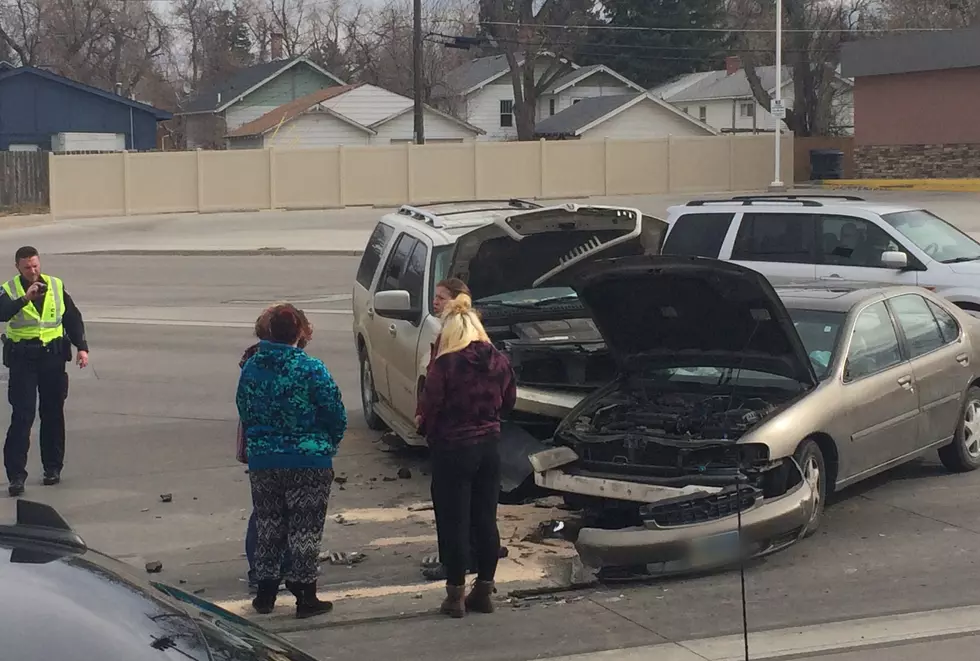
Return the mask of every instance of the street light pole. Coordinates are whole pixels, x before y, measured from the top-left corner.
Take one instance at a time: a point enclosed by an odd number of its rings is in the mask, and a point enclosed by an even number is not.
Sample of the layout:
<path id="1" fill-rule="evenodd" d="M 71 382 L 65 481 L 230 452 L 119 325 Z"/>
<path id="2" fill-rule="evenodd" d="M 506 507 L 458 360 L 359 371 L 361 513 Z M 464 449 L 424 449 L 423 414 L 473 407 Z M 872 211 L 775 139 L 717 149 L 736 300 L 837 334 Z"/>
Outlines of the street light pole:
<path id="1" fill-rule="evenodd" d="M 776 120 L 774 147 L 775 151 L 774 156 L 774 179 L 770 187 L 774 189 L 783 189 L 784 185 L 781 179 L 781 136 L 783 120 L 785 116 L 785 110 L 782 99 L 782 0 L 776 0 L 776 35 L 775 64 L 775 94 L 773 115 Z"/>
<path id="2" fill-rule="evenodd" d="M 414 122 L 415 144 L 424 144 L 424 128 L 422 94 L 423 80 L 422 70 L 423 66 L 422 19 L 421 0 L 414 0 L 413 51 L 414 67 Z"/>

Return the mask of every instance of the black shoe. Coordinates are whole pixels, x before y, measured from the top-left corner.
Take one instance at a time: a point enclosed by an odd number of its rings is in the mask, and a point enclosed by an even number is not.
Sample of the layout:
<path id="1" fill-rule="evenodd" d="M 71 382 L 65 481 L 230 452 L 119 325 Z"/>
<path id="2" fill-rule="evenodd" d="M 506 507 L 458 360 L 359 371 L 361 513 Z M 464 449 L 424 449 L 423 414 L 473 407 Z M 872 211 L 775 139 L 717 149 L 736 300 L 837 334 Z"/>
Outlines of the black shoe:
<path id="1" fill-rule="evenodd" d="M 303 583 L 287 582 L 286 586 L 296 598 L 296 618 L 303 619 L 327 613 L 331 611 L 333 607 L 332 602 L 326 601 L 322 601 L 317 598 L 317 586 L 316 582 L 310 583 Z"/>
<path id="2" fill-rule="evenodd" d="M 42 481 L 43 485 L 50 486 L 59 484 L 61 481 L 60 471 L 45 471 Z"/>
<path id="3" fill-rule="evenodd" d="M 8 493 L 10 497 L 18 497 L 24 494 L 25 490 L 25 482 L 24 478 L 16 478 L 11 480 L 8 486 Z"/>
<path id="4" fill-rule="evenodd" d="M 260 614 L 270 614 L 274 609 L 280 583 L 276 578 L 271 580 L 262 580 L 258 581 L 256 597 L 253 599 L 252 604 L 256 612 Z"/>

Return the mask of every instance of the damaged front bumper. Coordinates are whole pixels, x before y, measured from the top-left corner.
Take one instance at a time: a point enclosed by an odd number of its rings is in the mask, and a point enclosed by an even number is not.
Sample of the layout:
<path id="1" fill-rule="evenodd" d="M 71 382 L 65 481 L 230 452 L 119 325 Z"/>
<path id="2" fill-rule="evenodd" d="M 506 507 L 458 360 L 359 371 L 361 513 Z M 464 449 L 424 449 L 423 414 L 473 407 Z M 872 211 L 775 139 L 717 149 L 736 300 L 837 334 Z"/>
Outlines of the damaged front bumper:
<path id="1" fill-rule="evenodd" d="M 760 556 L 790 546 L 802 537 L 815 508 L 815 492 L 803 477 L 783 495 L 767 499 L 750 486 L 695 484 L 666 486 L 578 473 L 569 465 L 578 458 L 570 448 L 552 448 L 530 457 L 537 485 L 554 491 L 599 499 L 638 503 L 642 525 L 612 529 L 584 527 L 579 534 L 575 547 L 584 564 L 597 569 L 646 567 L 648 573 L 659 574 L 698 570 L 728 564 L 740 558 Z"/>

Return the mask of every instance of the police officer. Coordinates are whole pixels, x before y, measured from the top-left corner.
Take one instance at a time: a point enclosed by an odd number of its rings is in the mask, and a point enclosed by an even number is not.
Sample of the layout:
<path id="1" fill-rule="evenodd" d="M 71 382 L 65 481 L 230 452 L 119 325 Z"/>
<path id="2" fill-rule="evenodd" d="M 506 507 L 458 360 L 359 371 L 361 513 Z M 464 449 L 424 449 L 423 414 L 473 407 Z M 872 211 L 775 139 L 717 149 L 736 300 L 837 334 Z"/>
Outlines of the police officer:
<path id="1" fill-rule="evenodd" d="M 27 475 L 26 468 L 31 433 L 39 398 L 41 455 L 44 472 L 43 485 L 54 485 L 60 482 L 65 450 L 65 428 L 64 405 L 68 390 L 66 363 L 72 360 L 72 344 L 77 348 L 77 363 L 82 369 L 88 365 L 88 347 L 85 339 L 83 319 L 60 279 L 41 273 L 39 254 L 35 247 L 25 246 L 16 251 L 15 260 L 19 275 L 4 283 L 0 295 L 0 322 L 8 323 L 3 341 L 3 364 L 9 368 L 8 398 L 12 408 L 11 420 L 4 446 L 4 464 L 9 484 L 8 492 L 12 498 L 23 494 Z"/>

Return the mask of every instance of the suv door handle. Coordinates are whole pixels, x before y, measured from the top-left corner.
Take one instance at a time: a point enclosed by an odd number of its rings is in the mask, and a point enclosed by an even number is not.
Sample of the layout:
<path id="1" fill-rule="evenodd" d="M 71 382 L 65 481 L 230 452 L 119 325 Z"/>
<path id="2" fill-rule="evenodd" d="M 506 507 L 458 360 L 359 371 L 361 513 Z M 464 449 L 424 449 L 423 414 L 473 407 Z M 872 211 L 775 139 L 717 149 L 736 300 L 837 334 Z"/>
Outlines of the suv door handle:
<path id="1" fill-rule="evenodd" d="M 388 329 L 389 333 L 393 337 L 397 335 L 397 328 L 395 324 L 391 324 Z"/>
<path id="2" fill-rule="evenodd" d="M 898 384 L 907 390 L 912 391 L 912 375 L 906 375 L 898 379 Z"/>
<path id="3" fill-rule="evenodd" d="M 970 357 L 968 353 L 963 353 L 956 356 L 957 362 L 964 366 L 968 366 L 970 361 Z"/>
<path id="4" fill-rule="evenodd" d="M 366 312 L 368 317 L 370 318 L 374 318 L 375 314 L 375 312 L 373 308 L 372 307 L 368 307 Z"/>

